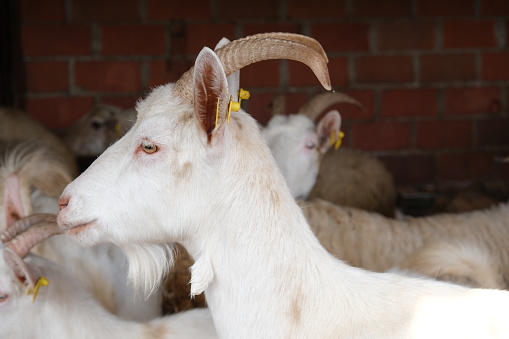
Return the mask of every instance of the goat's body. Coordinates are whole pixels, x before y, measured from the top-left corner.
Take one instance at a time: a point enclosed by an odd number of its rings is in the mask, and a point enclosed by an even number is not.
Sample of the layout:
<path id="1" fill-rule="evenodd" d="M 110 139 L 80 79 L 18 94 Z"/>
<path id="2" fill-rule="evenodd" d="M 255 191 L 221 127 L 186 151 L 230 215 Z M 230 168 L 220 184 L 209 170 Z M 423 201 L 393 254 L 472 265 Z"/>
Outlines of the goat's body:
<path id="1" fill-rule="evenodd" d="M 144 323 L 123 320 L 106 311 L 65 271 L 60 267 L 46 260 L 36 257 L 27 258 L 30 265 L 34 265 L 49 282 L 48 286 L 41 287 L 37 299 L 32 303 L 32 296 L 26 296 L 20 283 L 15 281 L 3 262 L 0 265 L 0 291 L 5 292 L 6 288 L 11 289 L 9 296 L 11 304 L 0 305 L 0 312 L 3 322 L 0 326 L 0 337 L 5 338 L 31 339 L 40 338 L 63 338 L 84 339 L 88 338 L 107 339 L 151 339 L 155 338 L 178 339 L 187 339 L 191 338 L 210 339 L 217 338 L 210 313 L 205 309 L 183 312 L 177 315 L 160 318 Z M 21 322 L 21 316 L 29 318 L 26 322 Z"/>
<path id="2" fill-rule="evenodd" d="M 106 241 L 115 242 L 124 247 L 152 248 L 176 241 L 181 242 L 196 261 L 192 268 L 192 294 L 205 293 L 220 338 L 452 338 L 507 338 L 509 334 L 505 313 L 509 306 L 509 292 L 471 289 L 429 280 L 369 272 L 349 266 L 334 258 L 320 245 L 290 193 L 253 119 L 244 112 L 234 113 L 226 124 L 227 75 L 219 59 L 212 51 L 204 49 L 198 57 L 194 72 L 194 107 L 182 99 L 188 92 L 187 87 L 170 85 L 157 88 L 144 100 L 138 103 L 138 121 L 127 134 L 104 153 L 78 178 L 66 188 L 60 201 L 59 226 L 84 246 Z M 164 270 L 168 259 L 154 255 L 144 259 L 132 250 L 128 255 L 131 264 L 130 273 L 136 279 L 144 277 L 149 286 Z M 106 182 L 109 190 L 99 190 Z M 143 219 L 146 227 L 138 228 Z"/>
<path id="3" fill-rule="evenodd" d="M 389 217 L 393 217 L 396 206 L 396 192 L 392 176 L 380 161 L 374 157 L 356 150 L 342 148 L 337 151 L 331 150 L 325 154 L 321 162 L 320 169 L 314 186 L 309 195 L 310 200 L 318 198 L 326 200 L 341 206 L 348 206 L 379 213 Z"/>
<path id="4" fill-rule="evenodd" d="M 34 120 L 27 116 L 24 112 L 14 109 L 0 107 L 0 140 L 4 141 L 13 140 L 32 140 L 41 142 L 53 149 L 62 157 L 69 170 L 70 174 L 74 177 L 77 173 L 77 169 L 73 154 L 71 152 L 63 143 L 60 139 Z"/>
<path id="5" fill-rule="evenodd" d="M 303 211 L 317 237 L 328 251 L 351 265 L 381 272 L 398 265 L 413 253 L 424 245 L 439 241 L 459 241 L 478 245 L 490 251 L 492 261 L 491 265 L 494 271 L 499 273 L 509 288 L 509 206 L 505 203 L 487 210 L 470 212 L 458 214 L 444 214 L 427 217 L 415 218 L 410 217 L 400 220 L 391 219 L 377 214 L 346 207 L 340 207 L 325 201 L 315 200 L 301 203 Z M 441 268 L 437 267 L 437 275 Z"/>

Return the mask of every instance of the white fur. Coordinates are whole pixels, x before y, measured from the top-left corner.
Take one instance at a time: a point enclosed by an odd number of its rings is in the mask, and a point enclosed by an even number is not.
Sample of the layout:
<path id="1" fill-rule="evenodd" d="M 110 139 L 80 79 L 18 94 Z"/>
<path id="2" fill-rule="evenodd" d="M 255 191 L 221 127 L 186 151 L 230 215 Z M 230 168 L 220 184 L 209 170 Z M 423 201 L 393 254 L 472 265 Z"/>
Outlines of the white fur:
<path id="1" fill-rule="evenodd" d="M 128 133 L 99 157 L 90 168 L 66 188 L 60 200 L 67 205 L 59 214 L 58 221 L 67 234 L 83 245 L 91 245 L 105 241 L 128 244 L 181 242 L 195 259 L 207 254 L 206 272 L 214 272 L 205 292 L 220 338 L 508 338 L 509 332 L 506 311 L 509 304 L 509 292 L 502 291 L 469 289 L 444 283 L 389 274 L 378 274 L 351 267 L 331 256 L 318 242 L 293 198 L 253 119 L 243 111 L 234 114 L 229 124 L 224 123 L 224 114 L 221 110 L 220 123 L 208 137 L 192 107 L 175 95 L 173 84 L 156 88 L 146 99 L 138 103 L 138 120 Z M 220 62 L 211 50 L 205 48 L 198 57 L 195 72 L 195 82 L 206 76 L 203 65 L 207 64 L 223 79 L 204 79 L 219 85 L 214 89 L 222 99 L 227 91 L 226 77 L 221 71 Z M 157 152 L 149 154 L 142 151 L 147 143 L 160 147 Z M 144 267 L 136 267 L 132 270 L 141 272 Z"/>
<path id="2" fill-rule="evenodd" d="M 69 338 L 78 339 L 82 338 L 113 339 L 145 338 L 188 339 L 192 338 L 209 339 L 217 338 L 209 309 L 197 309 L 161 318 L 145 323 L 130 322 L 119 318 L 111 314 L 102 308 L 90 294 L 86 291 L 60 267 L 40 257 L 30 255 L 25 260 L 28 267 L 37 269 L 43 276 L 49 280 L 49 285 L 41 287 L 34 303 L 31 295 L 25 296 L 26 286 L 17 279 L 0 255 L 0 296 L 7 296 L 6 300 L 0 299 L 0 338 L 30 339 L 39 338 Z"/>

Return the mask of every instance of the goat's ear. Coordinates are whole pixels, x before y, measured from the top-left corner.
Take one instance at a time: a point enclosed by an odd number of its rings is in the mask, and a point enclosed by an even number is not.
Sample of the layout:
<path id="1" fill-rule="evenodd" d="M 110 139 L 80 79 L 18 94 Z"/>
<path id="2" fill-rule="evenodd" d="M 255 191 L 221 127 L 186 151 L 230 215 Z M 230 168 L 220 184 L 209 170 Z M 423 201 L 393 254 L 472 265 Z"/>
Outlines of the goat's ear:
<path id="1" fill-rule="evenodd" d="M 331 145 L 329 141 L 332 134 L 335 138 L 340 130 L 341 124 L 341 116 L 337 110 L 333 110 L 326 113 L 322 119 L 318 123 L 316 128 L 316 132 L 318 136 L 320 144 L 319 146 L 321 151 L 324 153 L 329 149 Z"/>
<path id="2" fill-rule="evenodd" d="M 17 280 L 27 287 L 33 289 L 38 280 L 41 276 L 41 272 L 39 268 L 27 263 L 17 255 L 14 251 L 9 248 L 5 248 L 3 251 L 3 257 L 6 263 L 10 268 Z"/>
<path id="3" fill-rule="evenodd" d="M 222 131 L 227 117 L 229 100 L 227 79 L 221 62 L 215 53 L 210 49 L 205 47 L 199 54 L 195 63 L 193 79 L 194 83 L 194 108 L 195 114 L 203 129 L 207 134 L 209 141 L 217 134 Z"/>
<path id="4" fill-rule="evenodd" d="M 21 197 L 21 187 L 18 175 L 15 174 L 8 177 L 5 183 L 4 188 L 4 214 L 6 219 L 5 224 L 7 229 L 18 220 L 25 216 L 25 212 L 23 208 Z"/>

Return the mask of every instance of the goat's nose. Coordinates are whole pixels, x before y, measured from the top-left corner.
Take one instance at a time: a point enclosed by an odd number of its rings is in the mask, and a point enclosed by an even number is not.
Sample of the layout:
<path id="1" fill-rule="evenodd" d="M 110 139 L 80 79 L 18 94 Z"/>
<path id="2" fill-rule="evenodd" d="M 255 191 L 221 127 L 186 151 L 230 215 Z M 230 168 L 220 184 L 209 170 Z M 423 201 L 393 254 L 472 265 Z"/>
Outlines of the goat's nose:
<path id="1" fill-rule="evenodd" d="M 61 196 L 58 202 L 59 206 L 59 209 L 62 210 L 66 207 L 68 206 L 70 199 L 69 197 L 65 196 L 62 197 Z"/>

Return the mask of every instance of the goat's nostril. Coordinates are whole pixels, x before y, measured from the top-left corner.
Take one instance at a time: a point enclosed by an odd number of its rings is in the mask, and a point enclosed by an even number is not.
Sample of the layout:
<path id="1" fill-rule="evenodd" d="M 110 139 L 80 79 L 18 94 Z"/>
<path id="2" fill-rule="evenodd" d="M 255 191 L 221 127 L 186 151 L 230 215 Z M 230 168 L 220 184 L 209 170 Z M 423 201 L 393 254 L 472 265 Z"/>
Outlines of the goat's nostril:
<path id="1" fill-rule="evenodd" d="M 60 211 L 61 210 L 68 206 L 69 202 L 70 199 L 66 197 L 61 197 L 58 202 L 59 206 Z"/>

